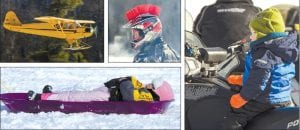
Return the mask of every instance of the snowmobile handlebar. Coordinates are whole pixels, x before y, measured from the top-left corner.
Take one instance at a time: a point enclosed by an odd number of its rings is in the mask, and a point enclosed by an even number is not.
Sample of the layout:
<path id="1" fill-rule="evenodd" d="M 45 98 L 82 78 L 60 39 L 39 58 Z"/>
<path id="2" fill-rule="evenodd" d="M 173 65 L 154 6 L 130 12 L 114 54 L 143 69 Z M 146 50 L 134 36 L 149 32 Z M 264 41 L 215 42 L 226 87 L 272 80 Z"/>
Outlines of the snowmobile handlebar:
<path id="1" fill-rule="evenodd" d="M 200 59 L 201 57 L 200 62 L 202 59 L 205 63 L 216 64 L 217 64 L 225 60 L 227 55 L 227 54 L 226 50 L 223 49 L 219 47 L 213 47 L 211 48 L 201 48 L 199 49 L 200 53 Z"/>
<path id="2" fill-rule="evenodd" d="M 211 77 L 216 76 L 216 75 L 220 69 L 221 69 L 228 65 L 228 62 L 232 61 L 231 59 L 235 58 L 238 54 L 248 51 L 249 47 L 249 43 L 245 40 L 240 40 L 230 45 L 226 50 L 220 47 L 196 48 L 197 52 L 196 54 L 191 57 L 186 57 L 185 60 L 185 67 L 186 65 L 185 73 L 186 77 L 192 77 L 196 75 L 201 75 L 201 77 Z M 234 67 L 234 66 L 235 65 L 231 66 Z"/>
<path id="3" fill-rule="evenodd" d="M 244 39 L 242 40 L 240 40 L 231 44 L 227 49 L 227 50 L 228 55 L 239 54 L 237 53 L 247 52 L 249 50 L 250 46 L 250 42 Z"/>
<path id="4" fill-rule="evenodd" d="M 227 52 L 226 50 L 219 47 L 214 47 L 210 48 L 199 48 L 199 55 L 196 57 L 185 57 L 185 67 L 186 65 L 185 71 L 185 75 L 189 77 L 190 76 L 196 75 L 200 74 L 205 77 L 209 77 L 216 73 L 218 64 L 225 60 L 227 57 Z"/>

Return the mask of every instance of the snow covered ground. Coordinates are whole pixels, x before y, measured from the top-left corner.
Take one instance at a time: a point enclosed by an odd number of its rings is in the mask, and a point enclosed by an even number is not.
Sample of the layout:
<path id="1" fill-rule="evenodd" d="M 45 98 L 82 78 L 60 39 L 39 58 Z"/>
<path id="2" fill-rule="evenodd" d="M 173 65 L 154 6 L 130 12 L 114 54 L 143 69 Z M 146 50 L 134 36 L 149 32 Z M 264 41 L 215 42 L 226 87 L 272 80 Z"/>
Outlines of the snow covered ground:
<path id="1" fill-rule="evenodd" d="M 66 114 L 59 112 L 40 113 L 36 114 L 19 112 L 21 113 L 11 113 L 2 102 L 1 104 L 1 129 L 180 129 L 180 68 L 1 68 L 1 93 L 26 92 L 29 90 L 33 90 L 37 92 L 41 92 L 44 85 L 48 84 L 54 86 L 54 91 L 85 90 L 91 90 L 100 86 L 104 82 L 112 78 L 123 76 L 135 75 L 142 82 L 147 83 L 152 81 L 150 80 L 157 77 L 161 77 L 168 80 L 172 86 L 175 94 L 175 101 L 171 103 L 166 113 L 162 114 L 141 115 L 135 114 L 111 114 L 105 115 L 90 113 L 84 113 Z"/>

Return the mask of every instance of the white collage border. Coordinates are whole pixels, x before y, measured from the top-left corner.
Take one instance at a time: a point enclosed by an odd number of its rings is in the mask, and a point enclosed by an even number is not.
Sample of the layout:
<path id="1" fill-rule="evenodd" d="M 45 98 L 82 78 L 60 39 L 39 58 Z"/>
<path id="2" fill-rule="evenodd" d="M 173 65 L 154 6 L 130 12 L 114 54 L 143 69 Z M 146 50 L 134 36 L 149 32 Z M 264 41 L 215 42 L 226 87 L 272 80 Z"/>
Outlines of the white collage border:
<path id="1" fill-rule="evenodd" d="M 180 68 L 180 81 L 180 93 L 181 91 L 180 98 L 180 106 L 181 104 L 180 111 L 180 115 L 181 119 L 180 124 L 180 130 L 184 130 L 185 126 L 184 121 L 185 116 L 184 113 L 184 95 L 185 97 L 184 88 L 184 70 L 185 72 L 184 65 L 184 44 L 185 36 L 184 38 L 185 22 L 185 15 L 184 11 L 185 7 L 185 0 L 180 0 L 180 4 L 181 4 L 180 8 L 181 14 L 180 12 L 181 22 L 180 20 L 181 30 L 180 36 L 181 42 L 180 40 L 181 48 L 181 52 L 180 56 L 181 58 L 181 62 L 179 63 L 109 63 L 108 60 L 109 56 L 108 55 L 108 20 L 109 16 L 108 7 L 108 1 L 110 0 L 104 0 L 104 54 L 104 62 L 102 63 L 23 63 L 6 63 L 0 62 L 0 68 L 12 68 L 16 67 L 20 68 L 24 67 L 25 68 L 36 68 L 40 67 L 42 68 L 46 67 L 53 68 L 61 68 L 65 67 L 74 68 L 80 67 L 81 68 L 103 68 L 107 67 L 114 68 L 120 68 L 124 67 L 129 68 Z"/>
<path id="2" fill-rule="evenodd" d="M 181 43 L 181 55 L 180 53 L 181 59 L 181 63 L 109 63 L 108 60 L 109 56 L 108 55 L 108 20 L 109 16 L 108 7 L 108 1 L 110 0 L 104 0 L 104 53 L 104 63 L 1 63 L 0 61 L 0 68 L 28 67 L 33 67 L 31 68 L 40 67 L 61 68 L 66 67 L 75 68 L 79 67 L 84 68 L 93 68 L 91 67 L 99 68 L 103 68 L 107 67 L 114 68 L 120 68 L 124 67 L 129 68 L 180 68 L 181 78 L 180 85 L 181 89 L 180 90 L 181 94 L 180 95 L 181 99 L 180 101 L 181 105 L 180 109 L 181 121 L 180 126 L 181 130 L 184 130 L 185 126 L 184 117 L 185 119 L 184 100 L 185 95 L 184 86 L 184 70 L 185 72 L 184 63 L 184 44 L 185 36 L 184 38 L 185 22 L 185 16 L 186 0 L 180 0 L 181 8 L 181 15 L 180 13 L 181 21 Z M 300 60 L 297 61 L 300 63 Z"/>

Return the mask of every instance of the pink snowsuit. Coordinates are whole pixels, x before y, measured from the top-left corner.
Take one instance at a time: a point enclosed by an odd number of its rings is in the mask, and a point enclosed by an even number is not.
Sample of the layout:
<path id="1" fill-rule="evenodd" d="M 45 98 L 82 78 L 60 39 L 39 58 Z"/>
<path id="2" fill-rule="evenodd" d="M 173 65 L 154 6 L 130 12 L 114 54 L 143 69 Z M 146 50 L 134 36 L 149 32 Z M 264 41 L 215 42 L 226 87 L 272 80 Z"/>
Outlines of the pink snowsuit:
<path id="1" fill-rule="evenodd" d="M 157 89 L 153 89 L 155 90 L 145 88 L 135 77 L 132 76 L 128 77 L 124 77 L 112 79 L 107 82 L 103 84 L 103 86 L 93 90 L 89 91 L 71 91 L 65 92 L 49 93 L 45 93 L 41 94 L 41 100 L 56 100 L 70 102 L 77 102 L 100 101 L 111 101 L 109 100 L 116 101 L 138 101 L 140 100 L 145 101 L 172 100 L 174 99 L 173 92 L 171 87 L 169 83 L 161 79 L 157 79 L 152 81 L 153 86 Z M 116 89 L 111 87 L 115 87 L 117 86 L 119 87 L 118 91 L 113 91 Z M 108 88 L 112 88 L 112 96 L 110 90 Z"/>
<path id="2" fill-rule="evenodd" d="M 99 88 L 89 91 L 70 91 L 55 93 L 43 93 L 41 96 L 41 100 L 57 100 L 69 102 L 80 102 L 97 101 L 109 101 L 110 94 L 108 88 L 106 87 L 99 87 Z"/>

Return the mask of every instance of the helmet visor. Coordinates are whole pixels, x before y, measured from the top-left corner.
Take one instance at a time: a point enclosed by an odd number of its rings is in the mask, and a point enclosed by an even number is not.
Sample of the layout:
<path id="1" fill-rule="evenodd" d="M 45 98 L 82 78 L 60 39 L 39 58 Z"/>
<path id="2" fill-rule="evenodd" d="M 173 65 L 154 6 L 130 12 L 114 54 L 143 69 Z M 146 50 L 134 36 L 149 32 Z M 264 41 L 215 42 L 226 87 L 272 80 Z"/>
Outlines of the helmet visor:
<path id="1" fill-rule="evenodd" d="M 133 28 L 132 27 L 131 33 L 132 37 L 132 41 L 134 42 L 138 42 L 142 40 L 145 36 L 145 35 L 143 31 L 144 30 Z"/>

